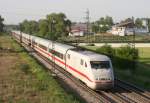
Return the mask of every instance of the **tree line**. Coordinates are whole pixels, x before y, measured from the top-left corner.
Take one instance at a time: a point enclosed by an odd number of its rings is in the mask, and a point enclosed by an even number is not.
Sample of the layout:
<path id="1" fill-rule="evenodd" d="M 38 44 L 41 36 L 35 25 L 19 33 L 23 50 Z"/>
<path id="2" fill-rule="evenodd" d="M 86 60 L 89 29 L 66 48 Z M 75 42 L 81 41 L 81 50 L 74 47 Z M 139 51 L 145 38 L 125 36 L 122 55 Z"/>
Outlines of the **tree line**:
<path id="1" fill-rule="evenodd" d="M 107 17 L 102 17 L 98 20 L 93 22 L 91 26 L 92 27 L 92 31 L 96 33 L 104 33 L 111 29 L 111 28 L 114 24 L 113 18 L 109 16 L 105 16 Z M 123 22 L 133 21 L 134 23 L 134 26 L 138 28 L 144 28 L 142 21 L 143 18 L 136 18 L 134 22 L 133 20 L 133 18 L 127 18 L 127 19 L 120 21 Z M 150 31 L 150 18 L 146 18 L 148 22 L 148 27 Z"/>
<path id="2" fill-rule="evenodd" d="M 71 26 L 71 22 L 66 16 L 64 13 L 53 13 L 48 15 L 47 14 L 46 19 L 41 19 L 38 21 L 30 20 L 32 21 L 25 20 L 21 23 L 19 24 L 19 28 L 22 32 L 29 33 L 29 34 L 38 36 L 43 37 L 50 39 L 56 40 L 59 37 L 65 36 L 69 33 Z"/>
<path id="3" fill-rule="evenodd" d="M 0 16 L 0 32 L 3 32 L 4 30 L 4 24 L 3 21 L 4 23 L 4 18 L 1 17 L 1 14 Z"/>
<path id="4" fill-rule="evenodd" d="M 59 38 L 59 37 L 63 37 L 68 36 L 68 35 L 71 30 L 71 25 L 75 24 L 71 22 L 72 21 L 68 19 L 64 13 L 50 13 L 52 14 L 48 14 L 45 19 L 41 19 L 37 21 L 33 20 L 25 20 L 18 25 L 6 25 L 6 29 L 7 27 L 10 28 L 17 29 L 21 31 L 29 34 L 38 36 L 53 40 L 55 40 Z M 90 22 L 91 31 L 94 33 L 104 33 L 111 29 L 111 27 L 115 24 L 113 18 L 110 16 L 104 16 L 106 17 L 102 17 L 95 21 L 91 23 Z M 144 27 L 143 26 L 142 22 L 142 18 L 136 18 L 135 23 L 135 27 L 140 28 Z M 0 16 L 0 32 L 4 31 L 4 25 L 3 23 L 4 19 Z M 120 22 L 130 21 L 134 21 L 133 20 L 132 18 L 128 18 L 123 21 Z M 148 18 L 148 25 L 150 31 L 150 18 Z"/>

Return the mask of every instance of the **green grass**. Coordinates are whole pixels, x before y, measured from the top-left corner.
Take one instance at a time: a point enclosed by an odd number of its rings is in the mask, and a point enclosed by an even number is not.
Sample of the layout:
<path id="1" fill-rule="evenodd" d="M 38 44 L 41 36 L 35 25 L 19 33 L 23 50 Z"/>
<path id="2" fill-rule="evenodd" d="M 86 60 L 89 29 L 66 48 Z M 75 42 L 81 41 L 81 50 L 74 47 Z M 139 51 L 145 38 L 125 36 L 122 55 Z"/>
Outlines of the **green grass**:
<path id="1" fill-rule="evenodd" d="M 6 53 L 1 52 L 0 59 L 0 61 L 4 61 L 2 62 L 8 64 L 1 64 L 0 62 L 0 71 L 1 69 L 0 78 L 0 89 L 1 87 L 0 94 L 0 103 L 2 102 L 7 103 L 78 103 L 82 102 L 77 97 L 70 93 L 66 92 L 56 80 L 51 76 L 49 72 L 47 72 L 45 67 L 38 63 L 37 60 L 30 56 L 28 54 L 22 47 L 8 36 L 2 35 L 4 36 L 0 36 L 0 47 L 3 48 L 9 48 L 17 52 L 10 52 Z"/>
<path id="2" fill-rule="evenodd" d="M 138 48 L 139 52 L 139 58 L 137 66 L 135 71 L 124 70 L 117 68 L 114 67 L 115 75 L 119 78 L 128 82 L 130 82 L 141 87 L 146 89 L 150 89 L 150 78 L 149 80 L 150 76 L 150 48 Z M 95 50 L 100 47 L 97 46 L 85 46 L 85 48 L 90 49 L 95 51 Z"/>
<path id="3" fill-rule="evenodd" d="M 30 70 L 31 73 L 36 76 L 37 80 L 41 82 L 36 83 L 39 85 L 35 85 L 35 89 L 38 93 L 38 91 L 42 91 L 45 96 L 46 98 L 47 96 L 47 101 L 55 103 L 66 103 L 75 102 L 75 103 L 79 101 L 76 101 L 72 95 L 69 95 L 66 93 L 65 92 L 61 87 L 60 89 L 60 85 L 51 77 L 53 76 L 50 76 L 48 72 L 45 71 L 43 67 L 38 64 L 37 63 L 34 59 L 27 55 L 29 54 L 26 53 L 21 53 L 20 56 L 21 54 L 21 59 L 25 61 L 29 66 Z M 49 97 L 51 98 L 48 98 Z"/>
<path id="4" fill-rule="evenodd" d="M 150 48 L 139 48 L 140 58 L 139 60 L 141 63 L 150 64 Z"/>

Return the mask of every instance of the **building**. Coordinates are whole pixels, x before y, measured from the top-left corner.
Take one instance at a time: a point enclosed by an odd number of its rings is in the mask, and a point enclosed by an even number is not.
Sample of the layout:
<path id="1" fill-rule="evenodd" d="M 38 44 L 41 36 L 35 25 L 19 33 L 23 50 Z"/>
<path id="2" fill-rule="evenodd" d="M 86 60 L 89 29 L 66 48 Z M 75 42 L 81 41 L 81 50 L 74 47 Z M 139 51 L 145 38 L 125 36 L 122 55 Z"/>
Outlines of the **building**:
<path id="1" fill-rule="evenodd" d="M 113 26 L 112 27 L 111 33 L 114 35 L 124 36 L 128 35 L 139 34 L 147 34 L 149 31 L 148 27 L 148 23 L 147 19 L 142 19 L 142 25 L 144 25 L 140 28 L 138 28 L 134 26 L 134 22 L 132 21 L 130 21 L 122 22 Z"/>
<path id="2" fill-rule="evenodd" d="M 144 18 L 142 18 L 142 27 L 140 28 L 135 27 L 134 29 L 136 34 L 145 34 L 149 33 L 148 23 L 148 19 Z"/>
<path id="3" fill-rule="evenodd" d="M 83 35 L 87 34 L 87 24 L 85 23 L 76 23 L 78 24 L 73 24 L 71 27 L 71 33 L 70 31 L 69 36 L 85 36 Z"/>
<path id="4" fill-rule="evenodd" d="M 134 33 L 134 23 L 131 21 L 127 22 L 124 22 L 117 24 L 113 26 L 112 27 L 111 33 L 114 35 L 124 36 L 127 35 L 133 35 Z"/>

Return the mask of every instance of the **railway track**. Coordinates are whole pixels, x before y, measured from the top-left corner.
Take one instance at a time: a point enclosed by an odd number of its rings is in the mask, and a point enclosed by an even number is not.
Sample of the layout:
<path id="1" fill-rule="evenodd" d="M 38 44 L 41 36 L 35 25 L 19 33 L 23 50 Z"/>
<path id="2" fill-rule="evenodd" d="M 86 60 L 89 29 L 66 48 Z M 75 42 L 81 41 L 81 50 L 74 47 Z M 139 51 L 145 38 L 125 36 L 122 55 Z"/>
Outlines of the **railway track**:
<path id="1" fill-rule="evenodd" d="M 48 59 L 40 54 L 36 52 L 30 47 L 24 44 L 22 44 L 27 50 L 28 52 L 36 58 L 38 58 L 40 62 L 44 62 L 41 64 L 47 63 L 44 65 L 48 65 L 46 66 L 47 68 L 50 64 L 52 66 L 51 71 L 56 74 L 56 76 L 60 79 L 66 81 L 64 80 L 69 80 L 75 84 L 78 88 L 76 88 L 79 95 L 83 97 L 87 103 L 150 103 L 150 92 L 148 91 L 146 91 L 130 84 L 117 79 L 115 79 L 115 86 L 114 88 L 109 90 L 105 90 L 93 91 L 93 90 L 89 88 L 79 80 L 75 78 L 70 74 L 60 67 L 53 62 Z M 88 95 L 86 94 L 90 94 L 90 96 Z M 63 77 L 64 76 L 66 77 Z M 91 99 L 93 100 L 90 100 Z"/>
<path id="2" fill-rule="evenodd" d="M 117 83 L 116 84 L 117 88 L 120 88 L 120 90 L 123 90 L 127 92 L 128 93 L 122 93 L 122 94 L 131 99 L 134 101 L 138 102 L 139 103 L 150 103 L 150 95 L 149 94 L 150 92 L 147 91 L 139 88 L 133 85 L 122 81 L 118 79 L 116 81 Z"/>
<path id="3" fill-rule="evenodd" d="M 28 47 L 27 46 L 27 45 L 22 44 L 27 50 L 28 52 L 29 50 L 30 55 L 33 55 L 36 59 L 40 57 L 40 58 L 43 60 L 39 62 L 42 62 L 44 60 L 46 63 L 51 65 L 55 68 L 50 68 L 52 69 L 49 68 L 51 72 L 55 73 L 55 76 L 57 76 L 57 79 L 61 79 L 62 80 L 63 77 L 63 79 L 64 81 L 64 77 L 63 76 L 62 78 L 63 74 L 67 79 L 68 81 L 68 79 L 70 80 L 77 85 L 78 88 L 80 88 L 79 93 L 81 96 L 85 95 L 86 93 L 91 94 L 89 95 L 93 97 L 92 99 L 94 100 L 89 101 L 89 103 L 100 103 L 98 102 L 105 103 L 111 103 L 112 101 L 113 100 L 108 100 L 108 98 L 102 97 L 104 96 L 98 94 L 91 89 L 86 86 L 82 82 L 75 78 L 70 74 L 63 69 L 59 66 L 55 64 L 51 61 L 37 52 L 32 49 Z M 81 90 L 87 91 L 84 93 L 85 94 L 81 93 Z M 87 98 L 91 98 L 89 97 L 84 97 Z M 87 103 L 88 103 L 88 101 L 86 101 Z"/>
<path id="4" fill-rule="evenodd" d="M 141 95 L 142 95 L 148 99 L 150 100 L 150 91 L 147 91 L 136 86 L 132 84 L 130 84 L 126 82 L 124 82 L 118 79 L 116 79 L 116 84 L 118 84 L 124 86 L 124 87 L 132 90 L 140 94 Z"/>
<path id="5" fill-rule="evenodd" d="M 105 103 L 110 103 L 114 101 L 109 99 L 108 101 L 108 98 L 102 96 L 98 94 L 86 86 L 84 86 L 86 85 L 82 83 L 82 82 L 75 78 L 70 74 L 63 69 L 59 66 L 55 64 L 46 58 L 41 55 L 42 54 L 37 53 L 40 57 L 48 63 L 54 66 L 55 68 L 55 70 L 53 70 L 53 73 L 56 73 L 56 75 L 62 75 L 58 73 L 62 73 L 64 75 L 77 85 L 79 85 L 77 86 L 85 90 L 86 91 L 87 91 L 92 95 L 100 101 L 98 102 Z"/>

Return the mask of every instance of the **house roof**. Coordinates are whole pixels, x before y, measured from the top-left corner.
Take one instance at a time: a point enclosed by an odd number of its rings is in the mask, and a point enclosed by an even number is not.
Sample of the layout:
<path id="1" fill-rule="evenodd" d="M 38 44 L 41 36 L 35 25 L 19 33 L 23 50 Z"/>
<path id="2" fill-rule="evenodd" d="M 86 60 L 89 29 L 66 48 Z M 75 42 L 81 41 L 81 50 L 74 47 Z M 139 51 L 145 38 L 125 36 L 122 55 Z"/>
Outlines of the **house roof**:
<path id="1" fill-rule="evenodd" d="M 71 26 L 71 30 L 72 32 L 77 31 L 87 31 L 87 27 L 86 23 L 78 23 L 76 24 L 75 24 Z"/>
<path id="2" fill-rule="evenodd" d="M 127 26 L 133 27 L 134 26 L 134 22 L 132 21 L 128 21 L 126 22 L 122 22 L 118 24 L 116 24 L 116 27 L 129 27 Z"/>

